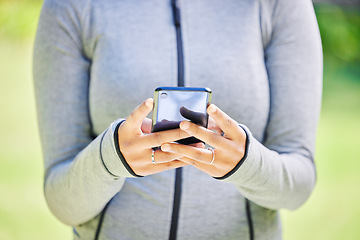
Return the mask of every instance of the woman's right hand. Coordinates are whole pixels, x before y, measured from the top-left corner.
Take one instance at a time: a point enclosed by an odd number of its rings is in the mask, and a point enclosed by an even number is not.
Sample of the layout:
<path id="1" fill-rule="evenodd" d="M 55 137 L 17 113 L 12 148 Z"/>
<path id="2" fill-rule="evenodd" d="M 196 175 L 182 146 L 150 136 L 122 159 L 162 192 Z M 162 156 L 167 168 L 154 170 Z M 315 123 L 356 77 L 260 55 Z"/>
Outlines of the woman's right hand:
<path id="1" fill-rule="evenodd" d="M 179 129 L 168 130 L 154 133 L 145 134 L 142 130 L 143 124 L 148 125 L 147 121 L 145 120 L 147 115 L 152 111 L 153 105 L 153 100 L 149 98 L 136 108 L 132 112 L 124 123 L 122 123 L 118 130 L 119 147 L 126 161 L 133 171 L 138 175 L 144 176 L 187 165 L 186 163 L 175 159 L 183 157 L 182 155 L 164 152 L 159 149 L 154 152 L 155 165 L 152 161 L 152 148 L 160 146 L 164 143 L 170 142 L 189 137 L 189 134 L 179 128 Z"/>

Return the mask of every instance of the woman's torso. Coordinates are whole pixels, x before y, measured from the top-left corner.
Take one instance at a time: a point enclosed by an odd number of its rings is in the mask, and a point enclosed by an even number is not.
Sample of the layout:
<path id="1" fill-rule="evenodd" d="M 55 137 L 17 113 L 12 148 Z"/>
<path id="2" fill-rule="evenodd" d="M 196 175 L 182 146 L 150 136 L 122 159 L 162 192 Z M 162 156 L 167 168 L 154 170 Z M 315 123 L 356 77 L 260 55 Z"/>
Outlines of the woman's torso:
<path id="1" fill-rule="evenodd" d="M 93 1 L 86 14 L 87 27 L 82 30 L 85 55 L 91 60 L 89 96 L 89 106 L 94 134 L 98 135 L 115 119 L 125 117 L 130 114 L 131 110 L 147 98 L 153 96 L 154 89 L 159 86 L 177 86 L 177 41 L 170 0 L 166 1 L 112 1 Z M 269 112 L 269 86 L 264 59 L 264 34 L 261 30 L 261 7 L 259 1 L 217 0 L 195 0 L 193 1 L 180 1 L 182 41 L 184 52 L 185 86 L 196 87 L 209 87 L 213 92 L 212 102 L 240 123 L 245 124 L 259 141 L 263 140 Z M 181 199 L 177 235 L 179 239 L 249 239 L 249 223 L 245 200 L 233 185 L 216 180 L 193 167 L 183 167 Z M 100 239 L 168 239 L 173 208 L 175 169 L 162 173 L 141 178 L 127 178 L 122 189 L 112 200 L 103 218 Z M 260 207 L 252 203 L 250 208 L 256 239 L 279 239 L 281 235 L 277 212 Z M 88 223 L 76 228 L 81 236 L 90 236 L 95 233 L 87 229 L 97 227 L 99 217 Z"/>

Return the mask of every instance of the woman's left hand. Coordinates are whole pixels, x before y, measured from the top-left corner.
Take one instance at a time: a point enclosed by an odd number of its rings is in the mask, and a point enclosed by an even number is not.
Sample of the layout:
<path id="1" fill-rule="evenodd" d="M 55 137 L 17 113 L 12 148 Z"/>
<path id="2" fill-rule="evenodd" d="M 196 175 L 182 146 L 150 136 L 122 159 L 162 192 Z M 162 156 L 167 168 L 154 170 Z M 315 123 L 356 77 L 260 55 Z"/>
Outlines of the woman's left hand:
<path id="1" fill-rule="evenodd" d="M 231 118 L 217 107 L 212 104 L 207 108 L 207 112 L 216 124 L 209 124 L 209 129 L 197 125 L 188 121 L 181 122 L 180 127 L 182 130 L 199 139 L 211 146 L 215 148 L 213 151 L 206 149 L 173 143 L 166 143 L 161 146 L 161 151 L 176 153 L 184 156 L 184 158 L 178 159 L 196 167 L 202 171 L 214 177 L 222 177 L 232 170 L 239 162 L 243 157 L 245 152 L 246 134 L 244 130 L 240 127 L 236 121 Z M 218 134 L 222 131 L 225 134 Z"/>

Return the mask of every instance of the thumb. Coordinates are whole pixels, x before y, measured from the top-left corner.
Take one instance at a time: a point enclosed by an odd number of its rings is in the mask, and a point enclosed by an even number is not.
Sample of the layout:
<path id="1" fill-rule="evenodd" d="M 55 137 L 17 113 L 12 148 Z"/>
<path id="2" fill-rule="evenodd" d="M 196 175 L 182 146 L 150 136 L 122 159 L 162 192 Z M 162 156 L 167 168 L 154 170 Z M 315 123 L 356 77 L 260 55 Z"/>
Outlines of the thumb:
<path id="1" fill-rule="evenodd" d="M 140 130 L 143 122 L 147 115 L 152 111 L 153 105 L 153 99 L 151 97 L 144 101 L 144 102 L 134 109 L 125 122 L 126 125 L 128 126 L 132 129 L 138 131 Z"/>
<path id="2" fill-rule="evenodd" d="M 151 133 L 152 120 L 148 118 L 145 118 L 143 122 L 142 121 L 141 130 L 143 133 L 147 133 L 147 134 Z"/>

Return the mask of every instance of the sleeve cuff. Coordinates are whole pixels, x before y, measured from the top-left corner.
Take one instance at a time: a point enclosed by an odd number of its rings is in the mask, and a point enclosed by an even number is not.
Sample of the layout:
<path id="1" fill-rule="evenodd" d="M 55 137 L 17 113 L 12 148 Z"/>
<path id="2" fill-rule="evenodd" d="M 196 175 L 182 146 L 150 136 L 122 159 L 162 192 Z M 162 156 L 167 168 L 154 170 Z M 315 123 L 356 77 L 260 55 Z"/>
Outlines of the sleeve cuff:
<path id="1" fill-rule="evenodd" d="M 228 173 L 222 177 L 215 177 L 215 179 L 222 180 L 228 182 L 237 183 L 237 184 L 245 182 L 249 179 L 255 174 L 258 163 L 260 160 L 259 151 L 257 151 L 257 141 L 252 135 L 249 129 L 245 125 L 240 125 L 244 130 L 246 134 L 245 152 L 244 156 L 234 168 Z"/>
<path id="2" fill-rule="evenodd" d="M 105 168 L 109 174 L 116 178 L 121 177 L 143 177 L 136 174 L 130 167 L 123 156 L 120 150 L 118 142 L 118 129 L 121 124 L 126 120 L 124 119 L 119 119 L 111 124 L 107 131 L 105 131 L 101 141 L 100 150 L 101 157 L 103 164 Z"/>

